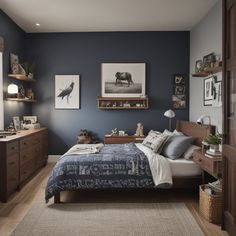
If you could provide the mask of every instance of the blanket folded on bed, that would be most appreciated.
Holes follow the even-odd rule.
[[[120,188],[153,188],[159,185],[154,184],[150,168],[149,161],[145,154],[133,143],[127,144],[113,144],[105,145],[98,153],[83,154],[75,155],[74,153],[65,155],[64,158],[59,159],[52,171],[52,172],[49,178],[45,192],[45,198],[46,202],[58,192],[71,190],[84,189]],[[163,184],[164,180],[159,182]]]
[[[61,158],[63,158],[67,156],[73,155],[86,154],[91,154],[100,152],[100,151],[104,146],[104,144],[103,143],[99,143],[97,144],[79,144],[75,145],[64,154]]]

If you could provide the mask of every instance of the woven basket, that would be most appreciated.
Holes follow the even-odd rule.
[[[222,195],[210,195],[205,192],[204,191],[204,185],[200,185],[199,188],[200,199],[199,200],[199,210],[202,216],[207,220],[212,223],[216,223],[217,224],[221,223],[222,215]]]

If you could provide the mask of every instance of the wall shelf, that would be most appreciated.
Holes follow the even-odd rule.
[[[220,67],[214,67],[205,69],[204,71],[192,74],[192,77],[206,77],[212,74],[219,73],[217,72],[222,72],[222,66],[218,66]]]
[[[143,98],[137,97],[139,98],[129,97],[125,97],[127,98],[121,97],[114,97],[116,98],[110,97],[99,97],[98,100],[98,108],[101,109],[106,110],[104,109],[117,110],[141,110],[148,109],[149,107],[149,101],[147,97]]]
[[[5,100],[9,101],[24,102],[34,103],[37,101],[33,99],[19,98],[8,98]]]
[[[14,78],[18,80],[24,81],[27,82],[36,82],[36,80],[34,79],[28,78],[27,76],[19,74],[8,74],[9,77]]]

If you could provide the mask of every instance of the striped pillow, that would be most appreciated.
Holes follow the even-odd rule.
[[[147,147],[151,149],[155,152],[158,152],[159,150],[162,146],[162,145],[166,140],[169,136],[167,135],[165,135],[157,131],[155,131],[151,130],[148,134],[146,138],[144,140],[142,144]]]

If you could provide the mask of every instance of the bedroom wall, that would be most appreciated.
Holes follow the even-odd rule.
[[[223,1],[219,0],[216,4],[204,18],[191,30],[190,35],[190,74],[194,72],[195,68],[195,64],[196,60],[204,58],[203,56],[213,52],[222,57],[222,2]],[[204,78],[198,78],[190,76],[190,120],[195,121],[202,115],[211,115],[212,124],[218,127],[219,132],[222,132],[222,107],[217,107],[203,106],[203,84]],[[222,80],[222,72],[216,74],[218,78],[218,80]]]
[[[25,41],[26,33],[18,26],[0,9],[0,36],[4,38],[4,42],[3,63],[3,84],[4,96],[7,90],[7,87],[12,81],[17,84],[20,82],[12,79],[7,76],[9,72],[9,57],[11,52],[17,54],[21,60],[24,58],[25,49],[24,44],[25,46]],[[4,126],[8,126],[11,121],[13,116],[17,116],[30,115],[31,113],[31,104],[22,103],[14,102],[4,101]]]
[[[41,124],[49,127],[49,154],[62,154],[71,146],[75,143],[77,135],[80,129],[87,129],[94,132],[102,140],[104,135],[116,127],[130,134],[134,134],[136,129],[137,122],[143,122],[146,134],[151,129],[162,130],[168,127],[168,120],[163,115],[164,111],[171,108],[172,80],[174,73],[178,73],[189,74],[189,32],[105,32],[103,33],[54,33],[32,34],[27,34],[27,58],[35,62],[37,66],[36,75],[37,82],[35,89],[38,102],[33,107],[33,115],[37,115]],[[146,90],[147,94],[150,99],[150,109],[141,111],[101,110],[97,109],[97,97],[100,96],[101,88],[101,62],[146,62]],[[54,103],[54,92],[55,74],[80,74],[81,78],[81,110],[55,110]],[[176,119],[172,120],[174,124],[177,119],[183,119],[188,120],[189,116],[189,110],[187,105],[187,109],[176,111]]]

